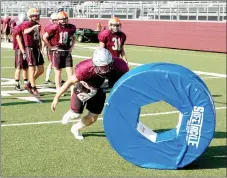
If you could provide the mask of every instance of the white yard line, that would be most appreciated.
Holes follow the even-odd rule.
[[[10,124],[2,124],[1,127],[5,127],[18,126],[36,125],[50,124],[61,123],[61,121],[47,121],[43,122],[34,122],[26,123]],[[167,115],[178,113],[180,112],[178,111],[171,111],[167,112],[153,113],[144,114],[141,114],[140,117],[152,116]],[[215,109],[218,110],[226,109],[226,105],[225,107],[219,107]],[[98,118],[98,120],[103,120],[103,118]],[[72,121],[75,122],[79,120],[77,120]]]

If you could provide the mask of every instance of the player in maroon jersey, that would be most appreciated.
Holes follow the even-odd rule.
[[[10,40],[10,41],[14,40],[12,38],[12,33],[13,29],[16,25],[16,22],[14,18],[12,17],[10,21],[10,35],[9,33],[10,37],[9,36]]]
[[[19,15],[18,13],[18,18],[17,25],[12,28],[13,50],[14,48],[15,52],[15,86],[15,90],[21,91],[20,85],[19,80],[20,82],[20,75],[21,69],[23,70],[24,86],[26,86],[28,82],[28,65],[26,59],[25,51],[24,46],[24,42],[22,37],[22,33],[20,29],[20,24],[27,20],[26,15],[25,13],[20,13]],[[19,43],[18,45],[17,38],[20,39]]]
[[[32,94],[37,97],[41,97],[36,87],[36,80],[44,71],[44,60],[40,48],[41,50],[41,39],[40,35],[41,25],[38,23],[40,19],[40,13],[38,9],[34,8],[30,8],[27,13],[27,16],[29,20],[21,24],[21,27],[25,46],[26,58],[29,67],[28,70],[29,82],[26,88]]]
[[[75,36],[76,30],[76,26],[68,23],[68,15],[65,11],[61,11],[57,14],[58,24],[51,25],[50,28],[46,29],[46,31],[43,36],[43,39],[49,49],[53,51],[52,56],[52,60],[55,72],[55,80],[56,88],[57,92],[60,89],[61,85],[61,78],[62,68],[66,68],[67,75],[69,79],[73,73],[73,62],[71,54],[71,52],[73,48],[76,41]],[[72,95],[73,88],[71,88],[71,93]],[[50,38],[49,40],[47,39]]]
[[[3,25],[3,19],[1,17],[1,33],[2,35],[2,31],[3,27],[2,29]]]
[[[2,31],[4,35],[4,39],[6,39],[3,41],[7,42],[10,42],[9,33],[10,35],[10,22],[11,18],[9,18],[6,14],[3,19],[3,25],[2,29],[3,27]]]
[[[83,61],[76,65],[75,69],[75,73],[67,80],[56,95],[52,103],[51,107],[52,111],[55,111],[58,101],[61,96],[70,86],[74,85],[74,91],[71,97],[71,109],[63,116],[62,120],[62,124],[67,124],[73,119],[78,119],[83,112],[85,105],[88,111],[89,111],[87,115],[81,118],[78,123],[74,124],[71,129],[71,132],[74,134],[75,138],[80,140],[84,139],[79,130],[85,127],[94,123],[103,109],[105,100],[106,98],[106,94],[102,88],[104,83],[105,79],[108,79],[108,84],[107,88],[112,88],[116,81],[124,74],[129,70],[127,63],[123,59],[116,57],[112,57],[111,53],[107,49],[103,48],[99,48],[95,50],[92,58]]]
[[[46,46],[47,56],[49,63],[46,71],[46,75],[44,84],[54,84],[53,82],[49,80],[51,73],[53,64],[52,66],[52,52],[45,44],[44,40],[42,40],[42,54]],[[52,13],[50,17],[50,24],[47,25],[44,29],[44,34],[48,28],[50,28],[51,25],[56,24],[57,24],[57,13]],[[47,39],[50,40],[51,36]]]
[[[100,47],[108,49],[113,56],[118,57],[122,57],[126,62],[127,60],[124,48],[124,44],[126,40],[126,35],[121,30],[121,23],[119,18],[115,17],[111,19],[110,19],[108,23],[108,25],[109,29],[104,30],[99,33],[98,36]]]

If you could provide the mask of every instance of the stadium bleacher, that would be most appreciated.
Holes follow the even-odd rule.
[[[222,0],[223,1],[1,1],[1,16],[7,15],[14,16],[21,12],[25,12],[31,7],[38,7],[41,11],[41,17],[49,17],[51,13],[58,11],[59,8],[63,9],[68,12],[70,17],[79,18],[110,18],[114,16],[117,16],[123,19],[139,19],[162,20],[181,20],[212,21],[226,21],[226,1]]]

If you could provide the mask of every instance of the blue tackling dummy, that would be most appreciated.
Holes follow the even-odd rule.
[[[216,120],[216,116],[214,103],[210,93],[204,82],[194,73],[190,70],[180,65],[165,63],[151,63],[133,69],[127,73],[114,85],[108,98],[104,112],[104,127],[108,141],[118,154],[128,161],[138,166],[146,168],[163,169],[173,169],[182,168],[198,158],[205,150],[209,145],[214,135]],[[142,106],[159,101],[165,101],[180,111],[179,121],[175,128],[161,133],[156,133],[139,121],[140,109]]]

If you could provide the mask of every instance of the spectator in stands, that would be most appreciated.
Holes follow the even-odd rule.
[[[15,90],[20,91],[21,91],[20,84],[20,78],[21,68],[23,71],[24,87],[25,85],[25,88],[28,82],[28,64],[26,60],[26,57],[24,45],[24,41],[22,36],[22,32],[20,26],[23,22],[27,20],[26,14],[25,13],[21,13],[19,14],[18,15],[18,20],[16,26],[15,25],[12,29],[13,48],[15,51],[15,76],[14,74],[15,80]]]
[[[107,49],[101,48],[97,48],[94,53],[92,59],[88,59],[83,61],[76,65],[75,69],[75,73],[67,80],[56,95],[52,103],[51,107],[52,111],[55,111],[58,101],[61,96],[69,87],[74,85],[73,95],[71,97],[71,107],[69,111],[63,116],[62,120],[62,124],[67,124],[74,119],[78,119],[83,112],[85,105],[88,111],[88,114],[80,119],[77,123],[72,126],[71,131],[74,134],[75,138],[80,140],[84,139],[80,132],[81,129],[92,124],[97,120],[99,115],[102,111],[104,106],[106,95],[102,87],[105,79],[107,78],[109,82],[106,88],[111,88],[119,78],[129,70],[129,69],[126,63],[123,59],[116,57],[112,57],[111,53]]]
[[[40,97],[40,93],[38,91],[36,87],[36,80],[39,76],[43,74],[44,70],[44,60],[41,51],[41,39],[40,35],[41,25],[38,23],[40,19],[40,11],[36,8],[30,8],[27,13],[27,16],[29,20],[21,24],[21,26],[25,47],[26,55],[26,59],[28,63],[29,68],[28,69],[29,82],[26,86],[26,89],[32,94],[36,97],[38,98]]]
[[[76,41],[75,35],[76,31],[76,26],[68,23],[68,14],[64,11],[62,11],[57,14],[58,24],[51,25],[46,31],[43,36],[43,39],[48,48],[53,51],[52,54],[53,58],[52,56],[53,65],[55,72],[55,78],[56,90],[59,91],[61,86],[61,82],[62,68],[66,68],[67,75],[69,79],[73,73],[73,62],[72,58],[71,53]],[[73,87],[71,87],[71,95],[73,92]]]
[[[110,19],[108,23],[108,25],[109,29],[104,30],[99,33],[98,36],[100,47],[108,49],[113,56],[115,57],[119,57],[121,56],[127,63],[127,60],[124,48],[124,44],[126,40],[126,35],[125,33],[121,31],[121,23],[119,18],[115,17],[111,19]]]

